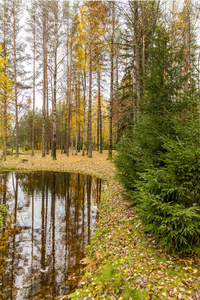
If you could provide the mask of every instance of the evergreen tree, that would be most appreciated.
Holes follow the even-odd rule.
[[[126,129],[126,137],[122,141],[115,161],[119,171],[119,178],[128,190],[131,198],[138,203],[138,211],[146,231],[154,233],[159,238],[166,249],[185,253],[194,252],[199,245],[199,206],[198,202],[199,186],[199,149],[197,124],[198,119],[197,102],[198,96],[196,88],[197,82],[196,73],[185,71],[188,46],[181,43],[182,33],[178,29],[174,34],[174,27],[167,25],[160,19],[154,30],[153,43],[148,61],[146,74],[142,74],[143,89],[140,95],[139,109],[137,113],[137,122],[129,121],[128,125],[131,130]],[[190,70],[195,70],[195,60],[190,60]],[[193,49],[195,49],[195,38],[190,30],[190,38],[193,43]],[[128,80],[126,76],[124,87],[126,82],[130,83],[132,78]]]
[[[30,29],[29,32],[31,32],[31,36],[32,37],[28,38],[28,42],[32,44],[31,47],[33,55],[32,62],[33,60],[33,84],[32,82],[33,88],[33,113],[32,132],[32,155],[34,155],[35,137],[35,109],[36,89],[36,47],[36,33],[37,26],[36,22],[37,10],[37,4],[36,0],[34,0],[31,2],[31,6],[32,7],[28,8],[29,17],[28,20],[28,24]]]

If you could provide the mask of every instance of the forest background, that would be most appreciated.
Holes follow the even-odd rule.
[[[199,68],[200,59],[198,42],[199,38],[199,4],[193,0],[123,1],[91,1],[81,2],[32,0],[27,7],[22,0],[1,0],[0,19],[1,42],[0,71],[0,127],[2,159],[6,161],[6,155],[14,153],[17,157],[21,150],[30,150],[33,156],[36,149],[42,149],[43,158],[51,152],[52,159],[56,159],[56,150],[60,149],[62,153],[76,155],[80,152],[91,159],[93,149],[101,152],[108,149],[108,158],[112,159],[112,151],[117,148],[118,153],[115,160],[121,182],[128,191],[127,195],[137,206],[146,231],[153,232],[167,249],[186,253],[199,250],[200,216],[200,199],[199,170],[200,149]],[[34,108],[41,98],[42,110]]]

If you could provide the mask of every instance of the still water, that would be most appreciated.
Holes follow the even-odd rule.
[[[55,299],[57,295],[66,294],[73,291],[81,277],[83,270],[83,266],[79,263],[84,256],[84,251],[85,247],[89,242],[94,229],[97,216],[97,208],[104,185],[101,180],[87,175],[53,172],[34,172],[30,173],[4,172],[0,174],[0,204],[4,203],[8,208],[9,212],[4,229],[0,233],[0,299],[15,300],[38,299]]]

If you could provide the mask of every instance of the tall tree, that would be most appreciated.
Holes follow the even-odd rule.
[[[34,155],[34,151],[35,135],[35,81],[36,65],[35,67],[36,59],[36,42],[35,23],[35,17],[34,15],[33,26],[33,117],[32,134],[32,155]]]
[[[8,128],[11,116],[10,117],[9,112],[8,110],[12,101],[13,93],[12,94],[13,85],[9,75],[7,72],[7,64],[8,60],[7,56],[7,52],[2,52],[1,54],[2,48],[1,44],[0,47],[0,102],[1,106],[2,126],[2,133],[1,133],[3,137],[3,156],[4,162],[6,159],[7,140],[8,134]]]
[[[2,56],[1,65],[2,71],[1,69],[0,91],[1,105],[2,125],[3,147],[3,157],[5,161],[6,159],[6,149],[8,134],[8,124],[9,120],[8,111],[10,105],[10,101],[12,88],[12,84],[9,80],[9,74],[11,71],[11,69],[9,65],[9,61],[8,52],[11,45],[11,36],[10,23],[9,21],[10,17],[10,13],[9,6],[7,2],[8,1],[3,1],[2,6],[2,10],[0,16],[0,20],[1,24],[0,28],[2,32],[2,51],[0,55]]]
[[[93,30],[93,26],[92,21],[93,23],[92,12],[92,2],[89,2],[88,4],[89,16],[89,57],[89,90],[88,109],[88,157],[91,158],[92,156],[92,119],[91,121],[92,115],[92,69],[93,57],[92,59],[93,53],[92,53],[93,51],[92,47],[93,45],[93,34],[94,34]]]
[[[86,4],[85,17],[85,21],[87,25],[85,26],[88,39],[87,43],[88,47],[87,46],[88,51],[89,71],[88,102],[88,158],[92,157],[92,94],[93,68],[95,68],[95,65],[93,61],[97,50],[96,46],[99,42],[100,37],[102,34],[102,28],[103,18],[105,18],[105,10],[104,12],[105,7],[102,1],[87,1]]]
[[[101,145],[101,131],[102,133],[101,122],[101,75],[100,70],[97,70],[97,78],[98,94],[98,105],[97,122],[97,151],[99,151],[99,147],[100,148],[102,147],[98,145]],[[102,152],[100,149],[100,153],[102,153]]]
[[[58,42],[59,34],[58,29],[59,31],[58,24],[58,14],[59,10],[58,5],[58,1],[55,1],[53,6],[54,18],[54,75],[53,73],[54,81],[54,86],[53,90],[54,90],[53,94],[52,109],[52,155],[53,159],[56,159],[56,106],[57,88],[57,56],[58,46],[59,40]]]
[[[35,137],[35,106],[36,88],[36,13],[37,5],[35,0],[34,0],[31,2],[31,6],[29,10],[28,8],[29,16],[29,25],[31,29],[31,34],[32,34],[31,38],[32,44],[33,58],[32,56],[33,66],[33,84],[32,82],[33,88],[33,112],[32,131],[32,143],[31,141],[32,147],[32,155],[34,155]]]
[[[111,3],[111,14],[112,24],[110,40],[110,58],[111,64],[110,83],[110,98],[109,117],[109,134],[108,153],[108,158],[112,159],[112,152],[113,134],[113,127],[112,129],[113,123],[113,100],[114,82],[114,53],[115,49],[114,48],[115,30],[116,25],[115,22],[115,3],[113,0]]]
[[[70,137],[71,119],[71,112],[72,90],[71,92],[72,87],[73,59],[73,52],[75,40],[74,37],[76,36],[77,26],[77,17],[78,19],[77,13],[78,7],[76,2],[74,5],[75,6],[71,6],[69,2],[64,4],[64,10],[65,21],[66,35],[66,69],[67,87],[66,98],[67,118],[66,149],[66,155],[69,156]]]
[[[116,5],[115,1],[111,1],[106,3],[104,11],[104,15],[106,13],[107,18],[103,17],[103,22],[105,30],[105,33],[104,37],[106,42],[108,46],[108,51],[110,58],[110,89],[109,110],[109,130],[108,149],[108,159],[112,159],[113,136],[113,110],[114,88],[114,60],[116,53],[116,43],[117,45],[116,36],[116,29],[117,29],[119,25],[119,21],[116,12]]]
[[[88,67],[88,63],[87,56],[88,56],[87,49],[87,42],[85,18],[85,8],[84,6],[80,9],[78,19],[78,21],[77,33],[76,38],[77,42],[74,49],[74,58],[76,65],[76,66],[81,74],[81,78],[83,93],[83,126],[82,130],[83,134],[82,140],[82,154],[84,157],[85,153],[85,139],[86,131],[85,133],[86,123],[86,87]]]
[[[47,11],[46,4],[44,0],[42,0],[42,30],[43,38],[42,36],[43,45],[42,43],[43,53],[43,107],[42,109],[43,113],[42,132],[42,157],[45,157],[45,150],[46,132],[46,96],[47,78]]]
[[[18,32],[17,27],[19,26],[18,19],[19,14],[19,10],[22,4],[21,0],[16,0],[18,1],[13,0],[12,4],[12,8],[13,26],[13,47],[14,65],[14,84],[15,102],[15,120],[16,138],[16,156],[18,156],[19,152],[19,139],[18,120],[18,99],[17,80],[17,44],[16,46],[17,40],[17,36]]]

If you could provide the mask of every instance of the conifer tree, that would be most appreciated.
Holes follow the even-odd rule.
[[[19,16],[21,12],[22,6],[22,1],[20,0],[15,1],[13,0],[12,3],[11,9],[12,13],[12,19],[13,23],[12,24],[13,44],[13,48],[14,68],[14,84],[15,104],[15,120],[16,140],[16,156],[18,156],[19,152],[19,140],[18,121],[18,89],[17,85],[18,77],[17,56],[17,52],[18,44],[17,46],[18,40],[19,28]]]
[[[72,77],[74,61],[73,52],[75,45],[75,41],[74,37],[76,36],[77,28],[77,18],[78,18],[77,14],[78,4],[76,3],[72,6],[71,7],[70,3],[65,3],[64,6],[64,11],[66,38],[66,79],[67,83],[66,92],[66,109],[67,113],[66,120],[67,118],[66,146],[66,155],[69,156],[70,138],[70,132],[72,136],[72,133],[70,129],[71,127],[72,129],[71,122],[71,114],[72,92]],[[71,147],[72,149],[72,145],[71,143]],[[71,140],[72,142],[72,137]]]
[[[125,76],[121,89],[125,88],[139,79],[139,95],[136,88],[133,94],[139,107],[136,124],[129,119],[125,130],[126,136],[121,143],[116,159],[116,163],[119,170],[119,177],[127,189],[130,196],[138,204],[138,211],[146,231],[153,233],[161,240],[162,244],[167,250],[185,253],[195,252],[195,247],[199,246],[199,205],[195,208],[193,204],[198,202],[197,197],[199,189],[199,150],[196,126],[197,126],[197,80],[195,72],[191,71],[195,69],[195,60],[189,60],[195,53],[195,40],[191,30],[191,10],[187,17],[186,24],[190,24],[186,32],[181,30],[182,14],[177,14],[177,19],[172,19],[172,23],[166,23],[165,12],[160,11],[158,20],[153,29],[153,38],[150,44],[145,43],[145,62],[148,54],[145,73],[137,75],[137,67],[135,68],[136,77],[132,76],[129,68],[129,77]],[[135,22],[143,16],[141,7],[133,2],[134,12],[136,16]],[[189,43],[182,44],[182,36],[184,36]],[[135,49],[135,60],[137,61],[137,49]],[[193,41],[193,52],[189,52]],[[138,62],[142,65],[141,58]],[[187,96],[190,89],[190,97]]]
[[[43,110],[42,108],[43,113],[42,132],[42,157],[45,157],[45,150],[46,132],[46,100],[47,88],[46,90],[47,84],[47,11],[46,4],[44,0],[42,0],[42,37],[43,45],[42,43],[43,55]]]
[[[59,38],[59,27],[60,27],[58,23],[59,19],[58,14],[59,16],[59,12],[58,1],[54,1],[51,8],[53,13],[54,27],[53,34],[54,32],[54,46],[53,50],[54,62],[54,70],[53,77],[54,81],[53,86],[53,92],[52,111],[52,155],[53,159],[56,159],[56,110],[57,90],[57,75],[58,69],[57,58],[58,54]]]
[[[30,41],[32,42],[32,51],[33,55],[32,59],[33,63],[33,112],[32,131],[32,139],[31,143],[32,147],[32,155],[34,155],[35,136],[35,107],[36,89],[36,20],[37,8],[37,4],[36,0],[34,0],[31,2],[31,6],[28,10],[29,14],[28,23],[31,30],[31,34],[32,34],[31,38],[27,41],[31,42]]]
[[[88,158],[92,157],[92,94],[93,74],[93,70],[95,67],[94,59],[96,51],[96,44],[95,46],[96,41],[99,41],[99,39],[102,34],[102,26],[101,21],[104,16],[104,6],[102,2],[100,1],[97,2],[90,1],[86,2],[85,7],[83,14],[85,17],[85,32],[87,39],[87,53],[89,68],[89,75],[88,98],[88,143],[87,147],[88,151]]]

